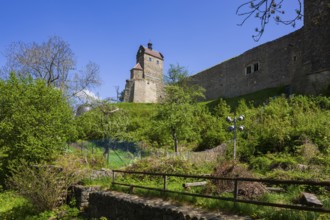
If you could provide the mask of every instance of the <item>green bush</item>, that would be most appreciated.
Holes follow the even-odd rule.
[[[4,184],[5,176],[9,174],[8,165],[18,164],[21,159],[36,163],[44,161],[50,161],[55,159],[57,155],[65,149],[67,141],[75,138],[75,127],[73,123],[73,114],[72,110],[64,98],[60,90],[52,87],[47,87],[45,82],[41,80],[34,80],[31,78],[19,79],[12,73],[10,77],[7,81],[0,80],[0,155],[5,156],[1,159],[0,168],[0,183]]]
[[[56,165],[46,164],[37,164],[26,162],[22,160],[20,162],[20,166],[11,166],[11,175],[8,180],[8,186],[16,191],[30,202],[34,207],[36,211],[40,212],[52,210],[63,205],[67,198],[68,188],[82,180],[85,176],[86,170],[82,169],[80,159],[72,154],[68,154],[58,158]]]
[[[16,194],[15,192],[11,191],[0,192],[0,219],[24,219],[26,216],[35,214],[35,210],[33,208],[32,204],[28,202],[25,198]]]

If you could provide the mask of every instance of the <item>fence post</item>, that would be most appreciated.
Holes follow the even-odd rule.
[[[167,187],[167,177],[164,173],[163,178],[164,183],[163,188],[163,192],[165,192]]]
[[[115,181],[115,172],[116,171],[112,170],[112,185],[114,185]]]
[[[237,204],[236,202],[238,193],[238,182],[237,177],[235,177],[234,184],[234,207],[236,207],[236,203]]]

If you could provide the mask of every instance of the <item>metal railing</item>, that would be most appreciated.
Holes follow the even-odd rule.
[[[238,191],[240,182],[256,182],[269,184],[276,185],[304,185],[309,186],[330,187],[330,182],[322,181],[309,181],[287,180],[260,179],[250,178],[235,178],[219,177],[204,175],[196,175],[174,174],[160,173],[140,172],[132,171],[112,170],[112,184],[115,185],[127,186],[133,188],[138,188],[157,191],[171,193],[175,193],[183,195],[205,198],[215,199],[219,200],[230,201],[234,202],[234,204],[239,203],[245,203],[257,205],[284,208],[299,210],[319,212],[330,213],[330,209],[326,208],[318,207],[305,206],[301,205],[283,204],[267,202],[252,200],[244,199],[240,199]],[[186,191],[179,191],[169,190],[167,187],[168,181],[168,177],[190,178],[195,179],[213,180],[232,181],[234,185],[233,197],[226,197],[185,192]],[[119,182],[116,182],[115,173],[134,174],[150,176],[161,176],[163,179],[163,184],[161,188],[150,187]]]

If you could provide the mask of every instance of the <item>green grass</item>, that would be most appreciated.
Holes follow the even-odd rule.
[[[188,203],[210,210],[217,210],[249,216],[260,219],[290,219],[302,220],[325,219],[330,219],[330,215],[314,212],[291,210],[287,209],[253,205],[242,203],[237,203],[236,205],[232,202],[214,199],[188,196],[177,193],[165,193],[157,191],[135,188],[133,190],[128,187],[117,185],[111,186],[111,190],[121,191],[127,193],[132,193],[146,197],[160,197],[166,200],[170,199],[182,204]],[[140,161],[131,168],[136,171],[142,171],[174,173],[198,174],[202,173],[206,174],[211,172],[209,169],[205,170],[206,164],[203,171],[186,161],[182,161],[178,159],[171,159],[171,160],[159,158],[155,160],[146,159]],[[160,176],[150,176],[119,174],[116,178],[116,182],[140,186],[162,189],[163,187],[163,178]],[[301,191],[306,189],[297,186],[292,186],[287,189],[287,193],[266,193],[258,200],[271,203],[294,204],[298,198]],[[195,182],[200,180],[186,178],[174,177],[167,177],[167,190],[182,192],[187,192],[181,185],[187,182]],[[197,187],[191,188],[188,192],[191,193],[220,196],[222,197],[233,198],[233,194],[231,193],[215,194],[206,189],[208,185],[205,187]],[[320,191],[319,197],[324,205],[324,208],[330,208],[330,199],[326,192]],[[211,187],[211,189],[213,184],[209,183]]]
[[[263,104],[269,100],[269,98],[277,96],[281,96],[285,91],[285,87],[278,87],[274,88],[270,88],[259,91],[252,93],[232,98],[224,98],[224,99],[231,108],[233,112],[237,108],[239,101],[245,99],[246,103],[250,103],[254,105],[255,107]],[[219,100],[214,100],[210,101],[200,103],[205,104],[210,110],[215,108],[214,107],[218,105]]]
[[[108,166],[108,168],[113,169],[119,169],[128,165],[135,160],[135,159],[134,155],[129,152],[120,150],[110,150],[109,153],[108,162],[107,160]]]
[[[120,103],[113,104],[116,105],[118,108],[129,111],[131,115],[132,116],[145,117],[150,118],[150,115],[154,113],[156,111],[158,104],[150,103],[131,103],[124,102]]]
[[[7,212],[16,207],[24,205],[28,203],[24,198],[19,196],[13,192],[9,191],[5,191],[5,192],[0,193],[0,213],[4,213]],[[1,217],[1,214],[0,215]]]
[[[111,149],[109,151],[109,156],[104,155],[104,148],[100,146],[94,146],[96,145],[91,143],[93,142],[84,141],[82,142],[78,142],[79,145],[84,147],[81,148],[77,147],[71,147],[70,146],[69,151],[87,158],[96,162],[97,162],[97,165],[91,168],[95,169],[99,169],[103,167],[109,168],[112,169],[119,169],[128,165],[137,159],[137,157],[130,152],[129,151],[125,151],[118,149],[115,150]],[[92,163],[89,164],[92,165]]]
[[[319,213],[315,212],[294,210],[279,208],[240,203],[235,204],[232,202],[214,199],[196,197],[188,196],[177,193],[165,193],[157,191],[135,188],[132,191],[129,187],[125,187],[116,185],[111,187],[112,190],[121,191],[127,193],[131,193],[145,197],[156,198],[162,198],[165,200],[171,200],[181,204],[189,203],[203,208],[209,210],[221,210],[221,212],[225,212],[238,214],[248,216],[259,219],[286,220],[313,220],[318,219],[323,220],[330,219],[330,214]],[[152,180],[127,178],[120,178],[115,181],[117,182],[121,182],[148,187],[162,189],[162,182],[160,179],[156,178]],[[290,202],[290,198],[283,194],[268,193],[260,200],[266,202],[289,204]],[[187,192],[182,188],[182,183],[188,181],[181,180],[181,181],[176,178],[168,181],[167,189],[180,192]],[[201,187],[187,191],[190,193],[201,193],[204,191]],[[226,193],[222,195],[222,197],[233,198],[232,193]],[[329,203],[329,199],[323,203]],[[328,207],[328,204],[324,204]]]
[[[60,219],[84,219],[78,216],[79,212],[78,208],[72,208],[67,205],[64,205],[55,210],[51,210],[38,213],[34,210],[33,205],[24,198],[11,191],[0,192],[0,219],[7,220],[24,220],[22,219],[31,220],[39,220],[58,219],[58,214],[66,214]]]
[[[231,107],[233,111],[236,108],[240,100],[245,99],[246,103],[251,103],[255,106],[259,106],[268,101],[269,98],[277,96],[280,96],[285,93],[285,86],[283,87],[269,88],[252,93],[232,98],[226,98],[224,99]],[[124,102],[120,103],[113,104],[124,110],[129,111],[132,116],[145,117],[150,118],[150,115],[154,114],[157,108],[158,104],[150,103],[127,103]],[[202,102],[199,104],[206,105],[211,109],[212,109],[218,104],[218,100],[211,100],[209,101]]]
[[[24,198],[11,191],[0,192],[0,219],[23,219],[25,216],[34,214],[33,208],[31,204]]]

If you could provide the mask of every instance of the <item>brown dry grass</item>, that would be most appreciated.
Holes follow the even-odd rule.
[[[214,169],[213,176],[220,177],[234,178],[238,177],[245,178],[255,178],[251,172],[243,165],[237,163],[233,161],[227,161],[220,164]],[[249,199],[254,199],[258,198],[263,195],[266,191],[266,187],[262,184],[257,182],[247,182],[239,182],[238,187],[238,195],[244,198]],[[211,189],[212,193],[216,193],[220,194],[226,192],[234,192],[234,182],[226,180],[215,180],[212,182],[212,186],[208,188]]]

